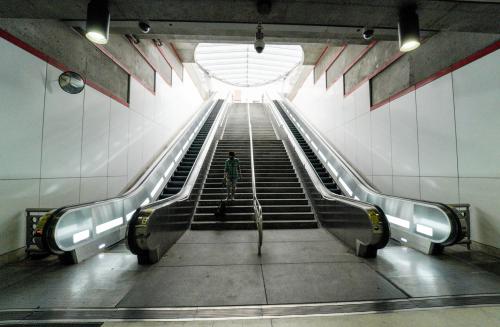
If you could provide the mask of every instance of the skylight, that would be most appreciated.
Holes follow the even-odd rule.
[[[303,51],[300,45],[281,45],[267,44],[263,52],[259,54],[254,50],[253,44],[200,43],[195,50],[195,61],[208,75],[221,81],[229,84],[242,87],[261,86],[285,78],[292,70],[303,62]]]

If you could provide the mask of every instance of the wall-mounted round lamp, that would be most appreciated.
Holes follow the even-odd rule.
[[[85,86],[85,82],[81,75],[77,73],[69,71],[66,71],[61,74],[58,79],[59,85],[65,92],[72,94],[77,94],[81,92],[84,88]]]
[[[110,14],[107,0],[91,0],[88,5],[87,9],[86,32],[86,37],[91,41],[98,44],[106,44],[109,38]]]
[[[419,19],[415,8],[410,7],[400,9],[398,27],[399,46],[401,52],[408,52],[414,50],[420,46],[420,40]]]

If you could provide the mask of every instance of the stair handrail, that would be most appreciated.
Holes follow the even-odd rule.
[[[263,240],[263,222],[262,207],[257,197],[256,180],[254,162],[254,156],[253,139],[252,126],[251,122],[250,107],[247,103],[247,110],[248,122],[250,145],[250,153],[251,167],[252,189],[253,197],[252,202],[253,200],[254,219],[258,232],[258,238],[259,236],[258,245],[258,255],[261,255],[261,251]]]
[[[451,207],[441,203],[382,194],[371,186],[324,138],[310,123],[290,100],[280,94],[272,96],[268,95],[269,99],[274,98],[283,108],[286,114],[294,123],[301,134],[314,152],[321,160],[331,176],[339,182],[338,186],[343,190],[345,194],[349,194],[352,198],[379,206],[384,212],[390,223],[391,237],[408,246],[429,254],[440,253],[443,247],[457,243],[463,236],[463,229],[457,211]]]

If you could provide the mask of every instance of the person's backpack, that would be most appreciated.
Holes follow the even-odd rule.
[[[214,213],[215,217],[216,218],[220,220],[224,219],[226,215],[226,207],[227,201],[223,200],[220,200],[219,205],[217,208],[216,212]]]

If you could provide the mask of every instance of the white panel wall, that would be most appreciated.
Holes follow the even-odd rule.
[[[169,86],[162,79],[157,77],[155,94],[148,91],[131,77],[130,108],[88,86],[79,95],[71,95],[62,91],[58,85],[58,77],[61,71],[1,38],[0,41],[0,129],[2,133],[0,140],[0,255],[23,247],[25,243],[25,209],[29,207],[46,207],[51,208],[103,199],[117,195],[125,189],[129,181],[145,168],[174,137],[193,115],[201,103],[202,99],[187,73],[182,81],[173,73],[173,85]]]
[[[13,46],[7,41],[0,39],[0,52],[1,56],[0,65],[0,129],[2,133],[0,140],[0,179],[31,178],[37,178],[40,174],[40,163],[46,74],[47,64],[19,48]],[[26,151],[16,151],[20,148]],[[19,69],[20,65],[24,69]]]
[[[81,177],[98,177],[107,176],[108,169],[110,126],[110,109],[111,99],[99,92],[91,88],[85,88],[85,96],[83,120]]]
[[[496,51],[455,71],[435,80],[372,111],[369,108],[369,85],[365,83],[347,97],[343,96],[343,80],[339,80],[327,91],[323,80],[314,84],[311,74],[293,100],[307,120],[370,182],[383,193],[446,203],[470,203],[472,207],[472,240],[500,248],[500,51]]]
[[[62,71],[48,64],[47,71],[47,77],[43,133],[41,178],[55,178],[80,177],[81,154],[82,138],[82,125],[84,97],[84,92],[73,95],[65,92],[58,86],[58,78]]]

